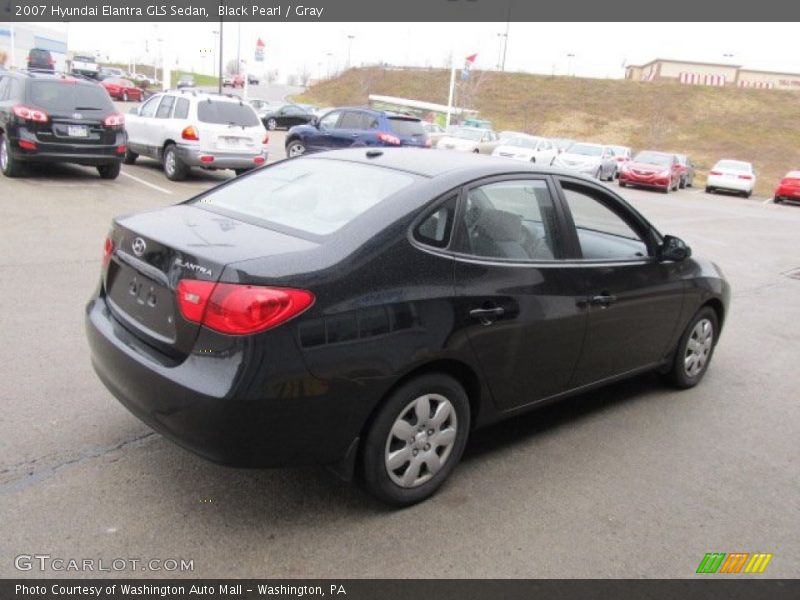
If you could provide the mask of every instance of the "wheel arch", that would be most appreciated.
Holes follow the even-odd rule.
[[[721,300],[717,298],[710,298],[705,302],[701,305],[700,309],[707,307],[710,307],[715,312],[720,330],[722,329],[724,323],[725,317],[725,310],[723,304]]]
[[[178,145],[175,141],[171,139],[166,139],[168,140],[165,140],[160,149],[159,154],[159,159],[163,161],[164,154],[166,150],[166,148],[170,145]]]

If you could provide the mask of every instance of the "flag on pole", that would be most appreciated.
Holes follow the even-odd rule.
[[[463,68],[461,72],[461,80],[468,80],[470,76],[470,71],[477,57],[477,53],[469,55],[465,59],[465,63]]]
[[[265,44],[261,38],[258,38],[256,43],[255,56],[255,62],[264,62],[264,56]]]

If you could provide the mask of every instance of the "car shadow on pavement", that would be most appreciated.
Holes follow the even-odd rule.
[[[274,469],[241,469],[215,465],[181,450],[163,439],[154,445],[153,485],[178,502],[187,498],[196,498],[195,510],[203,512],[207,527],[212,513],[218,514],[220,527],[236,523],[242,526],[260,523],[265,529],[285,527],[314,520],[326,521],[356,514],[366,517],[392,513],[396,510],[371,498],[356,485],[339,480],[334,474],[322,467]],[[570,426],[605,411],[632,401],[652,401],[653,392],[664,391],[664,385],[654,373],[638,377],[544,407],[474,432],[469,442],[461,465],[454,475],[460,479],[469,478],[472,469],[491,457],[530,443],[540,436],[564,426]],[[447,503],[448,485],[428,503],[437,502],[437,497]]]
[[[215,183],[221,183],[235,176],[233,170],[213,170],[198,168],[190,168],[184,182],[173,182],[176,183],[181,183],[197,181]],[[162,164],[156,160],[143,157],[139,157],[136,162],[134,167],[128,166],[123,167],[131,174],[136,174],[136,167],[154,172],[162,179],[164,184],[174,183],[168,180],[164,174]]]
[[[94,167],[63,163],[28,163],[24,165],[24,171],[21,180],[30,179],[38,180],[51,179],[61,181],[92,179],[102,181],[97,171]]]

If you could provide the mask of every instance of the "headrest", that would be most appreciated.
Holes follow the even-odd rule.
[[[494,209],[483,209],[477,221],[476,227],[481,234],[497,242],[512,241],[518,241],[521,236],[522,220],[521,216],[510,212]]]

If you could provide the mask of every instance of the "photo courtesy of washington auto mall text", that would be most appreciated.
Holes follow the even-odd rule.
[[[524,0],[0,0],[0,600],[347,598],[353,600],[797,600],[800,596],[800,393],[800,4],[779,0],[668,0],[543,2]]]

